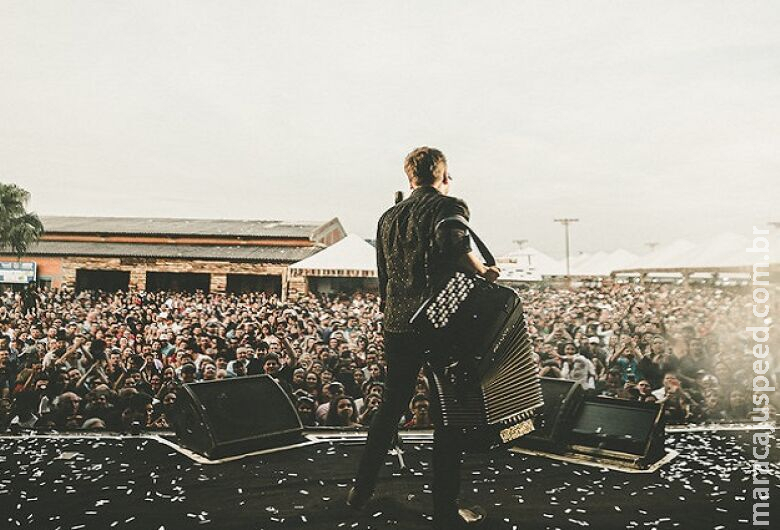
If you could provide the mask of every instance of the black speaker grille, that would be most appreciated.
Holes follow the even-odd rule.
[[[270,376],[262,375],[188,384],[180,396],[186,403],[179,403],[179,409],[183,414],[175,421],[181,444],[197,452],[211,456],[249,451],[276,445],[274,441],[289,440],[303,432],[301,422],[288,396]]]
[[[585,402],[573,427],[571,440],[573,443],[633,454],[642,456],[645,452],[651,437],[658,428],[656,420],[659,414],[659,406],[655,404],[643,403],[603,398],[595,398]]]

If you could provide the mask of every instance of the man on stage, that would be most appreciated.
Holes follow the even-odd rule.
[[[442,151],[428,147],[419,147],[405,158],[404,167],[412,192],[410,196],[385,212],[379,220],[376,245],[379,283],[385,330],[385,356],[388,370],[384,400],[371,425],[366,445],[355,480],[347,501],[348,505],[356,509],[362,508],[373,494],[379,472],[402,414],[406,409],[414,392],[418,374],[424,359],[425,345],[409,324],[411,317],[438,284],[457,270],[479,274],[488,281],[495,281],[500,273],[498,268],[485,266],[471,249],[468,234],[463,228],[451,224],[435,231],[438,221],[455,216],[469,217],[468,208],[462,200],[448,196],[452,179],[447,171],[447,163]],[[460,508],[457,503],[460,486],[460,468],[463,451],[458,430],[438,427],[434,434],[433,471],[434,527],[444,529],[461,528],[481,523],[485,516],[480,508]]]

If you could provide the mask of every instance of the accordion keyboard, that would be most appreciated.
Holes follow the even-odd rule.
[[[521,301],[515,291],[463,273],[455,273],[420,309],[411,322],[427,338],[439,369],[429,370],[433,380],[432,387],[438,399],[438,413],[440,424],[459,427],[486,427],[498,432],[501,442],[507,442],[533,430],[532,419],[536,410],[543,405],[540,381],[533,357]],[[453,366],[459,363],[468,363],[473,372],[465,383],[440,368],[444,366]]]

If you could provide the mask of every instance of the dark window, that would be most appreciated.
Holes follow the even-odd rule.
[[[130,273],[126,271],[98,270],[78,269],[76,272],[76,291],[91,290],[101,290],[109,292],[128,289],[129,283]]]
[[[281,275],[262,275],[240,274],[228,274],[227,279],[226,292],[231,293],[266,292],[267,293],[281,295],[282,287]]]
[[[325,293],[334,294],[338,293],[351,294],[358,292],[378,292],[378,280],[375,278],[350,278],[328,277],[308,277],[309,291],[316,293]]]
[[[182,273],[160,272],[147,272],[146,279],[146,291],[171,291],[194,292],[198,290],[209,292],[210,284],[210,274],[206,273]]]

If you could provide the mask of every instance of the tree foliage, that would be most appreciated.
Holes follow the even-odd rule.
[[[27,212],[26,207],[30,197],[30,193],[14,184],[0,183],[0,251],[10,250],[19,257],[25,254],[31,244],[38,241],[44,230],[43,224],[35,213]]]

